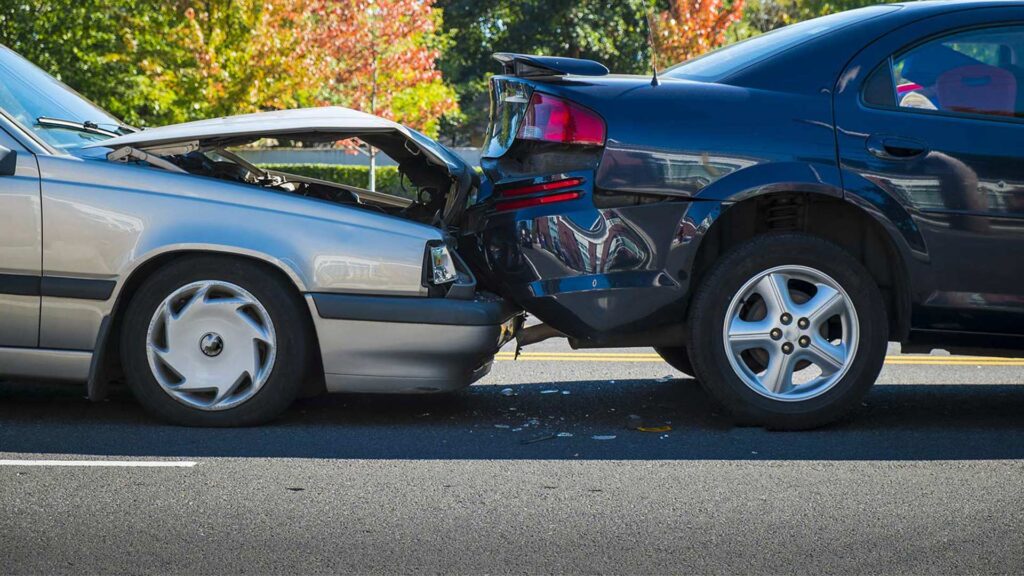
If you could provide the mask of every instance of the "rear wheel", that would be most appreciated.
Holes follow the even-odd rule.
[[[311,338],[306,309],[289,285],[255,263],[216,256],[202,256],[176,260],[147,279],[130,303],[122,332],[122,359],[132,390],[141,403],[158,417],[176,424],[198,426],[240,426],[264,423],[287,409],[301,389],[308,369]]]
[[[694,372],[687,348],[683,347],[656,347],[655,350],[665,361],[675,369],[687,375],[693,376]]]
[[[795,233],[759,236],[724,255],[707,274],[691,306],[691,354],[697,376],[708,392],[742,421],[780,429],[801,429],[819,426],[836,420],[857,406],[877,377],[883,363],[888,338],[885,310],[879,289],[863,266],[840,247],[813,236]]]

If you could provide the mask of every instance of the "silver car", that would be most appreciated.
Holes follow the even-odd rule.
[[[0,377],[85,382],[90,399],[102,398],[109,383],[123,376],[142,405],[166,420],[185,425],[233,426],[264,422],[281,413],[300,393],[320,389],[335,392],[438,392],[466,386],[487,373],[497,349],[509,340],[521,315],[500,298],[477,291],[474,276],[456,254],[450,232],[479,183],[475,172],[447,149],[413,130],[380,118],[342,108],[305,109],[237,116],[144,130],[131,129],[11,51],[0,46]],[[417,201],[258,168],[228,150],[265,138],[327,142],[356,137],[390,155],[417,194]]]

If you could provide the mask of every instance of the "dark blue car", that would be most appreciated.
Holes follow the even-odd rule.
[[[653,346],[676,368],[693,375],[742,421],[778,428],[809,428],[831,422],[857,406],[882,368],[888,341],[902,342],[904,351],[944,350],[1017,356],[1024,347],[1024,3],[1015,1],[950,1],[884,5],[837,14],[790,26],[728,47],[649,76],[613,76],[597,62],[501,53],[505,73],[492,79],[491,122],[482,166],[493,188],[483,190],[468,212],[462,251],[471,255],[482,280],[545,322],[520,333],[523,342],[564,334],[575,347]]]

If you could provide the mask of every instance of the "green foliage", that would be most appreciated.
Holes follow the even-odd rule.
[[[167,30],[173,26],[173,15],[157,0],[11,0],[0,4],[0,41],[130,124],[145,124],[147,119],[158,122],[175,117],[175,94],[164,89],[164,81],[172,71],[157,63],[177,61],[180,56],[155,30]]]
[[[369,180],[369,166],[351,166],[324,164],[261,164],[261,168],[319,179],[360,188],[367,188]],[[407,181],[403,190],[398,168],[394,166],[385,166],[376,168],[376,187],[378,192],[409,198],[414,198],[415,189]]]
[[[892,2],[897,0],[747,0],[744,10],[743,19],[731,32],[731,39],[736,40],[760,34],[782,26],[825,15],[871,5]]]
[[[444,30],[451,42],[439,64],[444,76],[456,89],[464,119],[461,125],[442,123],[442,136],[455,145],[479,145],[485,128],[488,110],[487,78],[500,69],[490,56],[498,51],[556,55],[593,59],[605,64],[615,73],[643,73],[650,69],[646,21],[641,0],[500,0],[485,2],[477,0],[439,0],[436,5],[443,10]],[[667,6],[667,0],[648,0],[651,10],[664,10]]]
[[[167,124],[206,117],[320,104],[328,93],[345,105],[365,108],[365,73],[354,80],[329,68],[333,65],[350,75],[367,59],[360,50],[368,45],[357,33],[368,28],[339,7],[363,6],[364,0],[166,0],[0,0],[0,42],[16,51],[128,123],[140,126]],[[488,113],[487,78],[500,69],[490,56],[497,51],[560,55],[598,60],[617,73],[648,73],[650,55],[642,0],[436,0],[440,14],[418,5],[423,17],[412,33],[401,27],[402,18],[389,18],[381,32],[391,45],[393,36],[407,37],[419,30],[417,50],[405,47],[395,51],[393,73],[409,77],[383,76],[382,89],[389,102],[377,112],[413,125],[454,145],[480,145]],[[880,0],[746,0],[742,22],[730,29],[729,40],[737,40],[807,18],[876,3]],[[669,0],[647,0],[652,14],[668,10]],[[437,53],[443,78],[433,75],[433,58]],[[383,6],[404,6],[397,0],[388,0]],[[451,101],[454,87],[461,114]]]

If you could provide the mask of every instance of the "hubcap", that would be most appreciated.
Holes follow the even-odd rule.
[[[789,401],[805,400],[823,394],[834,386],[846,374],[856,354],[859,335],[859,326],[854,305],[842,287],[829,276],[815,269],[793,265],[770,269],[749,280],[733,298],[727,311],[724,329],[725,351],[732,368],[746,385],[759,394],[776,400]]]
[[[200,281],[179,288],[158,306],[151,320],[147,334],[147,354],[151,371],[161,388],[173,398],[191,407],[203,410],[224,410],[238,405],[250,399],[262,388],[272,371],[276,356],[276,337],[273,324],[265,307],[253,296],[239,286],[224,281]]]

